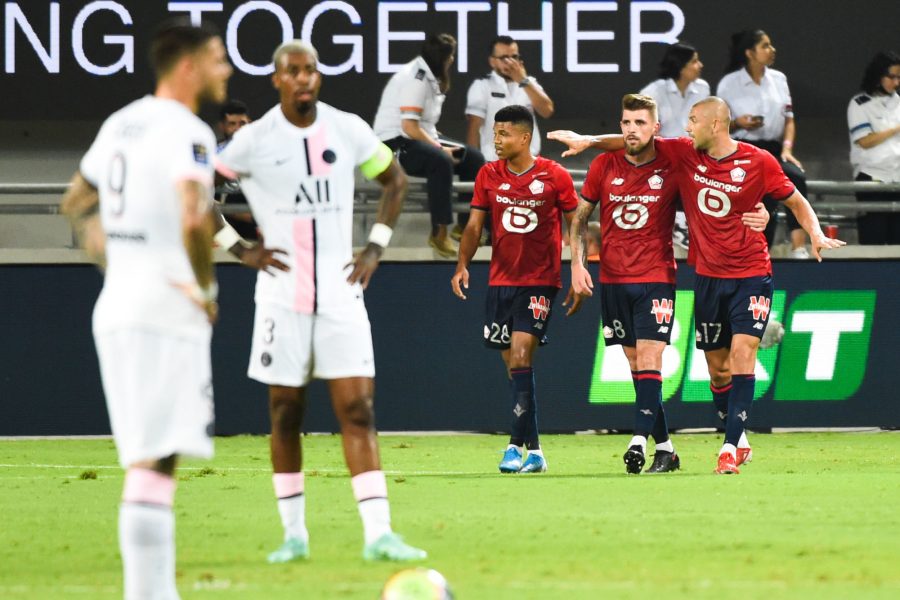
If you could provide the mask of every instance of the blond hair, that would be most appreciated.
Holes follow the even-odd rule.
[[[278,46],[274,52],[272,58],[274,66],[277,70],[281,58],[288,54],[308,54],[312,56],[318,64],[319,59],[317,50],[310,44],[301,40],[294,39],[285,42]]]

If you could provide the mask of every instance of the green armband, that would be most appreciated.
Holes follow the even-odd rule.
[[[360,165],[360,169],[364,177],[370,180],[375,178],[386,170],[390,165],[393,159],[393,153],[389,147],[381,143],[376,151],[370,158]]]

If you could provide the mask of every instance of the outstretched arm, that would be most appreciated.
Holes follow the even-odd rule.
[[[594,148],[603,151],[610,151],[619,150],[624,148],[624,140],[621,134],[608,134],[592,136],[579,134],[569,130],[554,130],[547,134],[547,139],[558,141],[567,145],[568,149],[561,154],[564,157],[574,156],[590,148]]]
[[[810,204],[800,193],[795,190],[793,194],[785,201],[785,205],[793,212],[802,228],[806,231],[810,238],[813,256],[821,263],[822,258],[819,250],[830,249],[835,249],[845,245],[845,242],[825,236],[821,228],[817,217]]]

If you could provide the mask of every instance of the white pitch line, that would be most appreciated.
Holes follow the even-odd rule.
[[[81,469],[104,470],[123,470],[119,465],[29,464],[9,464],[0,464],[0,468],[19,469]],[[487,475],[486,471],[438,471],[384,470],[385,475],[455,476],[470,475]],[[177,471],[200,471],[210,468],[215,472],[209,474],[214,475],[220,472],[242,472],[271,473],[271,468],[255,468],[210,466],[208,467],[178,467]],[[304,472],[311,477],[313,473],[331,475],[335,474],[349,476],[349,472],[345,469],[333,469],[311,468]]]

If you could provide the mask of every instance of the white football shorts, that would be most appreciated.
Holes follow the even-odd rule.
[[[358,308],[348,309],[338,316],[299,313],[284,307],[268,304],[256,304],[253,338],[248,373],[249,378],[266,384],[293,387],[305,387],[313,378],[326,380],[353,377],[375,377],[374,358],[370,325],[364,305],[360,301]]]
[[[163,458],[173,455],[209,458],[213,456],[213,435],[214,419],[212,377],[209,337],[180,338],[148,330],[125,329],[94,335],[108,411],[121,465],[127,467],[135,462]]]

